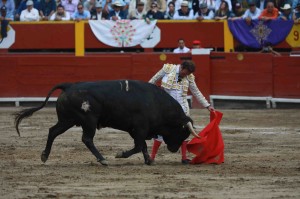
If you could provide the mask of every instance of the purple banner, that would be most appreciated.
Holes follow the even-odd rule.
[[[294,22],[291,20],[287,21],[279,20],[271,20],[267,21],[257,20],[252,20],[250,25],[247,24],[245,20],[241,19],[239,20],[228,20],[229,29],[235,38],[242,44],[249,47],[254,48],[261,48],[267,44],[272,46],[276,45],[284,40],[287,36],[291,30]]]

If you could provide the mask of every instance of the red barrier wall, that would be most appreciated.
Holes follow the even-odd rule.
[[[75,49],[75,33],[74,35],[75,29],[74,22],[58,23],[44,23],[38,24],[32,23],[34,24],[28,23],[13,23],[13,21],[11,25],[16,33],[15,43],[9,49],[25,49],[29,50],[38,49]]]
[[[1,68],[5,68],[6,73],[1,73],[1,81],[5,79],[12,83],[8,85],[4,82],[1,83],[1,97],[8,96],[44,96],[53,85],[63,82],[88,81],[111,79],[130,79],[132,76],[131,54],[123,54],[118,56],[110,55],[79,57],[69,56],[65,55],[61,56],[57,55],[36,55],[18,56],[3,58],[0,59],[5,61],[1,63]]]
[[[161,68],[164,63],[180,63],[182,59],[191,58],[195,62],[197,67],[195,72],[196,82],[200,89],[207,98],[210,94],[218,95],[263,96],[300,98],[300,58],[284,56],[280,57],[274,57],[270,54],[246,53],[241,54],[237,53],[213,53],[210,55],[173,54],[147,53],[112,53],[108,54],[93,54],[82,57],[76,57],[72,54],[34,55],[30,54],[22,55],[0,55],[0,97],[44,97],[55,84],[63,82],[89,81],[119,79],[135,79],[147,81]],[[193,107],[201,107],[196,102]]]
[[[164,54],[164,62],[160,53],[148,53],[139,54],[135,53],[129,54],[113,53],[111,54],[104,54],[90,55],[83,57],[76,57],[72,55],[20,55],[0,56],[1,65],[0,68],[0,97],[38,97],[45,96],[48,92],[55,84],[63,82],[90,81],[117,79],[135,79],[147,81],[162,67],[164,63],[171,63],[176,64],[180,63],[182,59],[191,58],[191,54],[180,55],[171,53],[169,54]],[[205,96],[209,96],[209,69],[209,56],[192,56],[198,66],[195,74],[197,83]],[[196,102],[194,106],[199,106]]]
[[[218,95],[224,95],[247,96],[272,96],[273,90],[273,67],[272,62],[273,56],[270,54],[246,53],[214,53],[211,57],[211,70],[212,93]],[[244,57],[239,60],[238,57]]]
[[[273,62],[273,77],[274,85],[273,83],[274,91],[273,96],[276,97],[297,98],[299,98],[300,94],[300,57],[274,57]]]

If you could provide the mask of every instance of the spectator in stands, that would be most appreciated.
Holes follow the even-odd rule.
[[[185,46],[185,42],[184,39],[180,38],[179,40],[178,38],[178,48],[174,49],[173,53],[189,53],[190,51],[190,49]]]
[[[102,4],[103,12],[107,12],[105,13],[109,14],[109,12],[114,10],[113,8],[113,4],[116,0],[109,0],[102,0]],[[121,5],[122,9],[121,10],[125,9],[125,7],[127,4],[122,0],[117,0],[118,1],[122,6]],[[128,14],[127,11],[123,13],[127,14],[126,15],[126,18]]]
[[[165,13],[167,6],[166,0],[148,0],[146,6],[146,10],[147,12],[151,10],[152,8],[152,4],[155,3],[156,3],[157,7],[157,10],[161,12],[161,13]]]
[[[231,16],[230,19],[232,20],[239,19],[244,15],[245,11],[243,8],[242,4],[238,2],[235,4],[235,6],[232,13],[231,12]]]
[[[210,10],[214,12],[215,12],[216,6],[216,0],[193,0],[193,7],[194,13],[196,13],[195,11],[196,9],[194,7],[194,1],[199,1],[199,7],[200,9],[200,5],[204,3],[205,4],[207,5],[208,10]],[[198,10],[200,10],[199,8]]]
[[[231,0],[216,0],[215,7],[215,11],[219,10],[223,1],[226,1],[228,9],[231,13],[232,9],[232,4]]]
[[[125,11],[123,10],[122,9],[123,5],[119,0],[115,0],[112,5],[113,10],[109,12],[109,19],[114,21],[123,19],[127,19],[127,15]]]
[[[221,3],[219,8],[218,9],[215,13],[215,15],[214,19],[217,20],[221,20],[228,19],[230,17],[231,13],[229,9],[227,1],[222,1],[222,3]]]
[[[198,20],[199,21],[205,20],[209,20],[214,18],[214,12],[212,10],[208,9],[208,7],[206,3],[201,3],[199,7],[200,7],[200,10],[195,14],[194,19]]]
[[[10,20],[10,21],[13,20],[14,20],[15,4],[14,0],[0,0],[0,7],[1,7],[5,6],[6,10],[6,18]]]
[[[32,0],[28,0],[26,3],[27,8],[21,12],[20,19],[20,21],[39,21],[39,19],[40,19],[38,10],[33,7],[34,4]]]
[[[274,3],[271,1],[270,0],[267,4],[266,10],[265,8],[261,13],[259,17],[259,19],[264,21],[277,19],[277,18],[279,14],[278,9],[274,7]]]
[[[5,5],[1,5],[3,6],[0,9],[0,44],[2,43],[3,39],[7,37],[7,30],[8,30],[7,26],[9,25],[9,21],[12,21],[12,19],[6,17],[7,11],[7,9]]]
[[[9,23],[9,21],[13,21],[13,18],[9,18],[7,15],[7,9],[5,5],[3,5],[2,7],[1,5],[0,12],[0,23],[1,21],[0,28],[2,34],[2,31],[6,31],[8,25]],[[5,29],[6,30],[2,30],[4,27],[3,26],[7,27]],[[2,39],[0,36],[0,40]]]
[[[13,20],[14,19],[7,17],[7,9],[5,5],[3,5],[2,7],[1,5],[0,12],[0,23],[1,21],[0,28],[1,32],[0,35],[1,37],[0,38],[1,42],[2,40],[5,35],[3,35],[2,36],[2,31],[4,32],[5,30],[5,33],[3,34],[7,34],[6,32],[8,24],[10,23],[8,22]]]
[[[96,2],[95,6],[91,11],[91,20],[105,20],[109,19],[109,18],[108,14],[103,12],[102,8],[102,4],[100,2]]]
[[[26,9],[27,9],[27,4],[26,6],[28,0],[23,0],[20,4],[17,10],[16,9],[15,19],[14,17],[15,21],[19,21],[20,19],[21,12]],[[38,0],[30,0],[33,1],[33,8],[34,8],[39,11],[40,7],[40,4]]]
[[[296,5],[295,10],[293,13],[293,17],[294,23],[298,24],[299,22],[300,24],[300,2]]]
[[[91,10],[95,8],[96,1],[98,0],[88,0],[90,1],[85,1],[83,5],[84,5],[84,9],[90,12],[93,11]]]
[[[175,12],[174,16],[174,20],[190,20],[194,18],[194,14],[193,9],[191,9],[188,7],[189,5],[188,1],[184,1],[186,0],[182,1],[181,5],[181,9],[180,9],[176,11]]]
[[[89,20],[91,16],[89,11],[85,10],[84,9],[82,2],[81,4],[80,2],[77,6],[77,11],[75,11],[72,17],[72,19],[76,21]]]
[[[151,5],[151,10],[148,11],[146,15],[146,19],[147,23],[150,23],[151,20],[160,19],[164,19],[164,14],[160,11],[158,10],[158,6],[156,2],[153,2]]]
[[[281,11],[282,11],[278,18],[282,20],[293,20],[293,17],[292,8],[290,4],[285,4],[282,8],[281,6]]]
[[[69,12],[65,11],[63,6],[60,3],[57,7],[57,8],[56,12],[51,15],[50,20],[53,21],[67,21],[71,19],[70,14]]]
[[[79,0],[61,0],[62,7],[63,5],[65,10],[65,11],[69,12],[70,16],[72,17],[75,12],[76,10],[77,12],[77,6],[79,2]]]
[[[0,7],[0,21],[5,20],[7,12],[7,9],[5,5],[4,5]]]
[[[42,20],[46,21],[50,19],[50,17],[56,10],[56,1],[54,0],[41,0],[40,3],[40,8],[39,12],[41,17],[41,21]]]
[[[145,3],[143,1],[139,1],[137,5],[137,8],[136,9],[131,11],[128,16],[128,18],[132,20],[137,19],[145,19],[147,13],[146,12],[145,7]]]
[[[172,20],[174,18],[175,10],[175,5],[173,1],[170,1],[168,4],[168,8],[166,12],[165,11],[164,19],[167,19]]]
[[[256,4],[254,0],[250,0],[248,5],[249,7],[245,12],[243,16],[242,15],[242,19],[244,19],[248,25],[250,25],[252,20],[257,20],[261,13],[261,10],[260,9],[256,7]]]
[[[175,7],[174,10],[176,11],[180,9],[181,8],[181,4],[183,0],[167,0],[167,4],[168,6],[170,2],[174,2],[173,3]],[[168,12],[169,11],[169,7],[167,7],[166,11]]]
[[[146,4],[147,0],[131,0],[129,3],[128,12],[129,14],[134,12],[135,12],[138,7],[138,3],[143,2],[144,4],[143,8],[143,12],[147,13],[146,8]],[[128,16],[127,18],[130,18],[129,15]]]

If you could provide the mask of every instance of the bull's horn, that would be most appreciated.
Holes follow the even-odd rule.
[[[195,132],[191,122],[188,122],[187,125],[190,131],[194,137],[201,138],[200,136],[195,133],[197,132]]]

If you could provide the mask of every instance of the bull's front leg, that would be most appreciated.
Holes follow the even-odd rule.
[[[133,155],[134,154],[138,153],[142,151],[142,146],[138,145],[139,146],[135,145],[135,147],[133,149],[125,151],[118,152],[115,157],[118,158],[127,158]]]
[[[144,156],[145,164],[150,165],[154,162],[150,157],[147,149],[147,145],[145,141],[144,143],[144,146],[142,150],[143,156]]]

